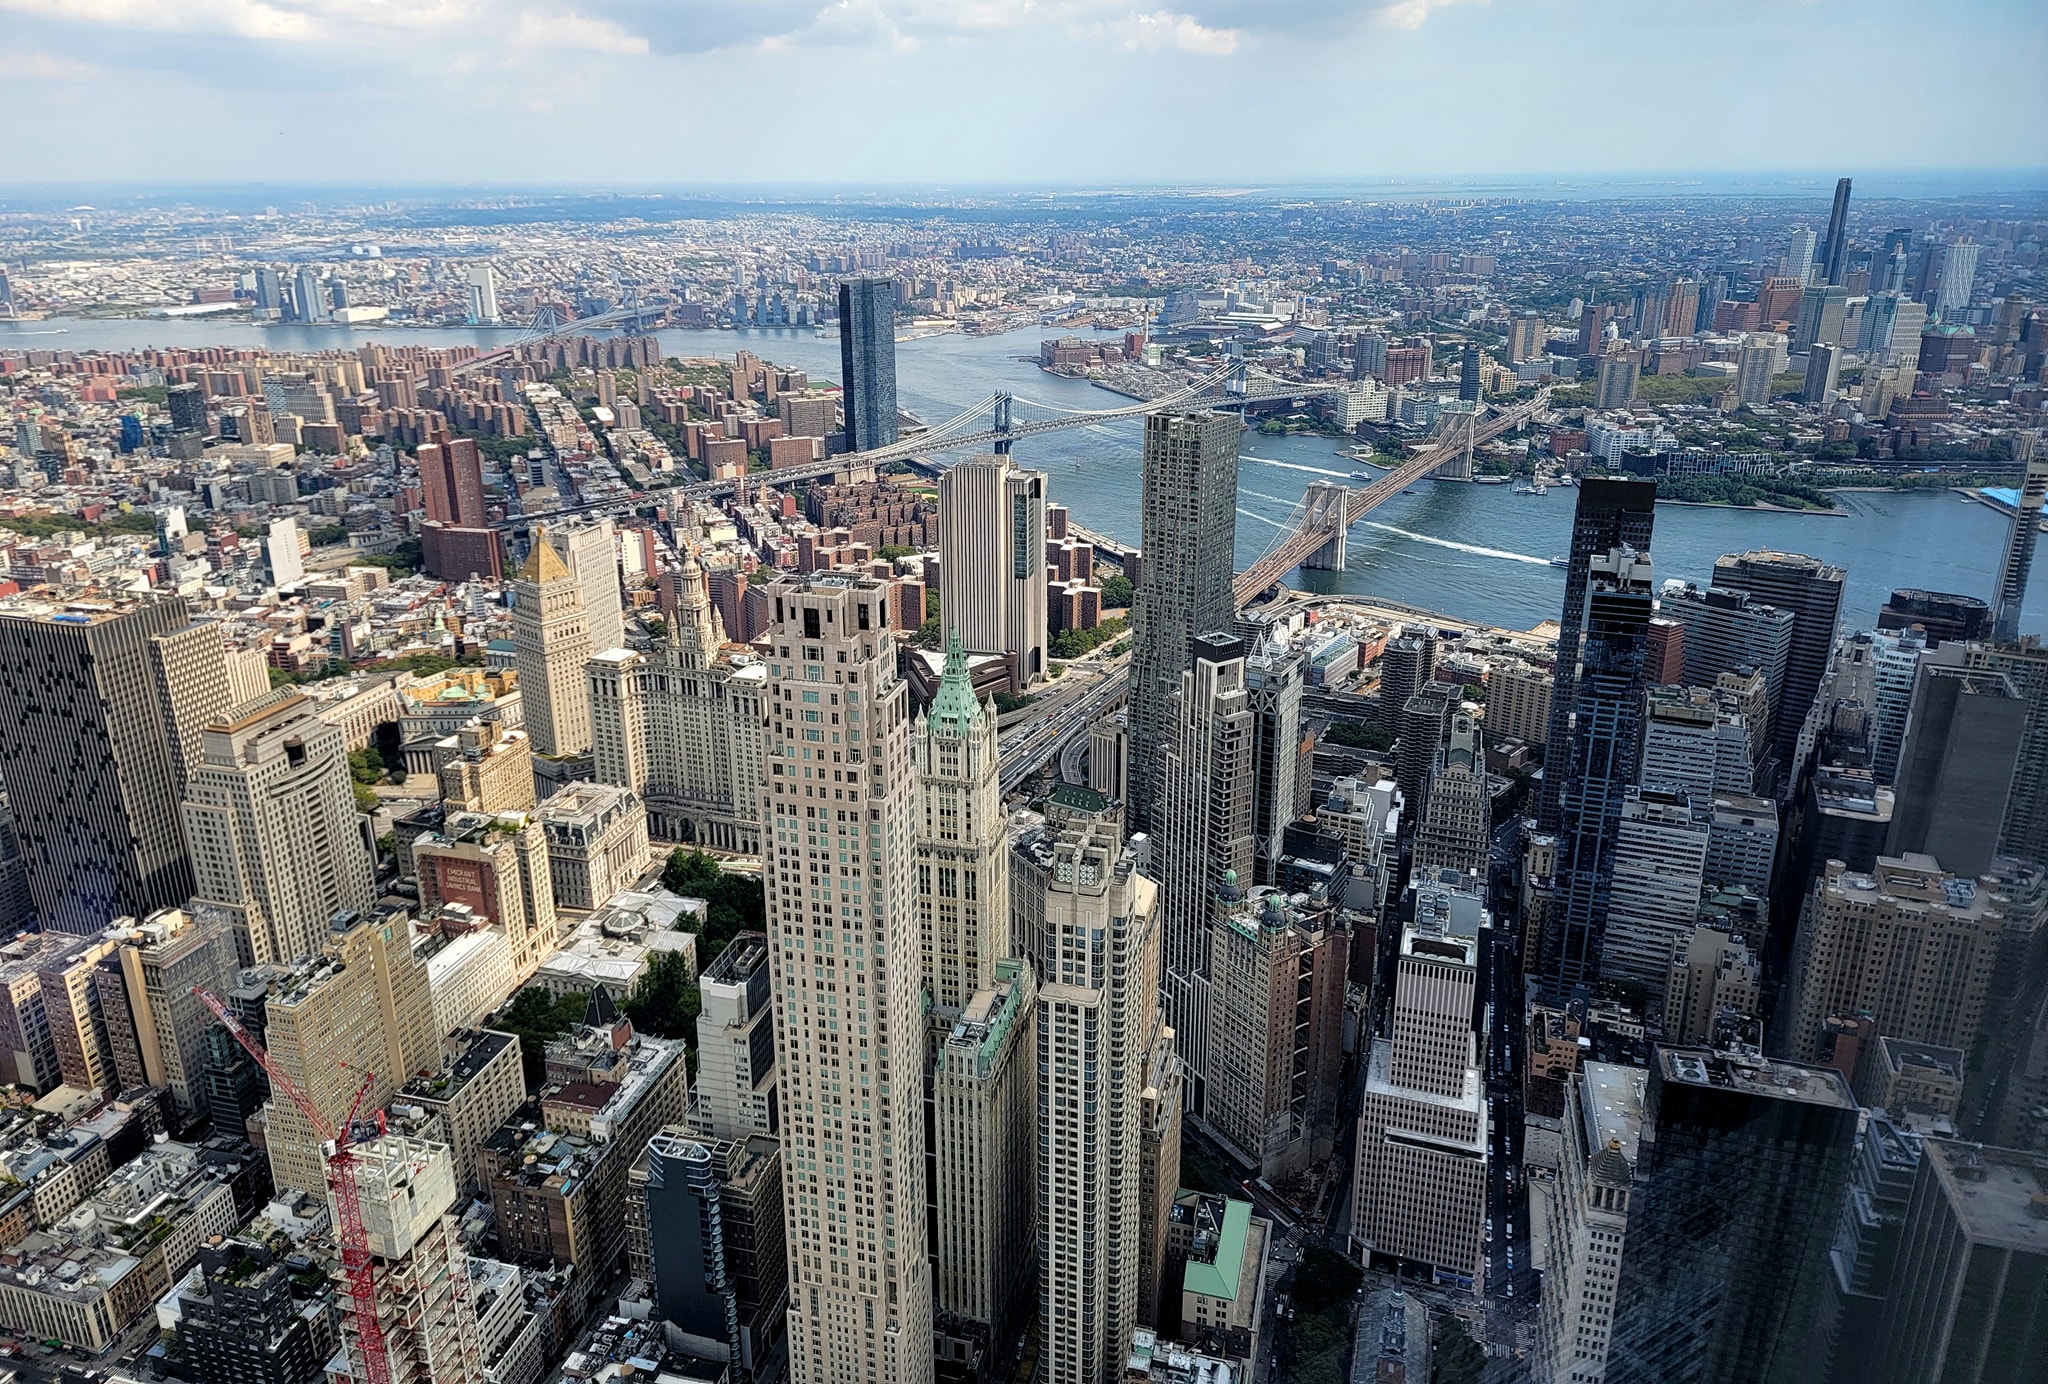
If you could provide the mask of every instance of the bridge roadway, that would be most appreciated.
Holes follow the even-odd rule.
[[[1099,685],[1080,702],[999,742],[1002,790],[1007,794],[1057,757],[1064,758],[1077,737],[1084,736],[1095,717],[1126,699],[1129,664],[1104,674]],[[1372,484],[1349,492],[1345,506],[1344,532],[1383,503],[1464,452],[1468,441],[1461,428],[1454,438],[1437,443]],[[1234,594],[1238,608],[1243,609],[1332,539],[1337,528],[1331,526],[1296,530],[1234,580]],[[1547,388],[1525,403],[1473,428],[1469,445],[1477,446],[1525,424],[1546,410],[1550,393]],[[1298,508],[1295,521],[1300,522],[1304,511]]]

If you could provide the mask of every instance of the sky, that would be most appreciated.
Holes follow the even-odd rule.
[[[0,183],[85,182],[611,186],[763,183],[1082,186],[1334,182],[1565,172],[1989,169],[2048,171],[2048,2],[2030,0],[1024,0],[0,0]]]

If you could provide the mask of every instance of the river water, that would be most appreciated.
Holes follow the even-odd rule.
[[[1348,571],[1303,573],[1297,583],[1314,589],[1380,597],[1485,623],[1523,629],[1559,614],[1563,575],[1547,559],[1567,551],[1575,490],[1555,489],[1543,497],[1514,495],[1508,487],[1423,481],[1352,529]],[[1869,628],[1892,587],[1911,586],[1989,597],[2009,521],[1995,510],[1946,492],[1876,492],[1839,495],[1844,516],[1818,516],[1665,505],[1658,508],[1653,553],[1658,575],[1705,582],[1719,554],[1762,546],[1807,553],[1842,566],[1849,572],[1845,622]],[[950,333],[904,342],[898,348],[899,402],[934,423],[1000,388],[1070,410],[1111,407],[1127,401],[1085,382],[1046,375],[1033,362],[1038,340],[1049,329],[975,338]],[[0,346],[77,350],[212,345],[293,350],[348,348],[365,341],[448,346],[516,340],[517,330],[366,329],[271,326],[200,320],[51,321],[0,324]],[[1018,443],[1018,460],[1048,472],[1052,500],[1067,505],[1081,523],[1128,542],[1138,542],[1142,420],[1125,419],[1033,437]],[[1324,437],[1270,438],[1253,432],[1245,438],[1239,472],[1238,567],[1246,567],[1266,549],[1310,480],[1347,478],[1356,468]],[[837,341],[806,330],[660,332],[665,355],[726,356],[741,348],[827,380],[840,378]],[[2022,624],[2029,632],[2048,632],[2048,593],[2034,579]]]

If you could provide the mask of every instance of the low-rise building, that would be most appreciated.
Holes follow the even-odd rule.
[[[633,789],[619,785],[577,782],[559,791],[540,806],[539,815],[546,838],[557,909],[588,913],[637,883],[648,865],[649,841],[646,809]]]
[[[594,986],[602,986],[616,1002],[623,1002],[660,953],[680,953],[692,978],[697,974],[697,938],[707,911],[704,901],[684,898],[656,885],[648,890],[616,893],[600,909],[577,922],[558,950],[545,957],[531,979],[531,984],[558,998],[589,993]],[[696,930],[681,930],[686,918]]]

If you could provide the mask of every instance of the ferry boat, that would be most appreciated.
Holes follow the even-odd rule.
[[[1569,568],[1570,564],[1569,558],[1564,556],[1553,556],[1549,561],[1550,566],[1558,568]]]
[[[1362,469],[1351,472],[1350,479],[1357,481],[1372,481],[1378,479],[1378,473]]]

